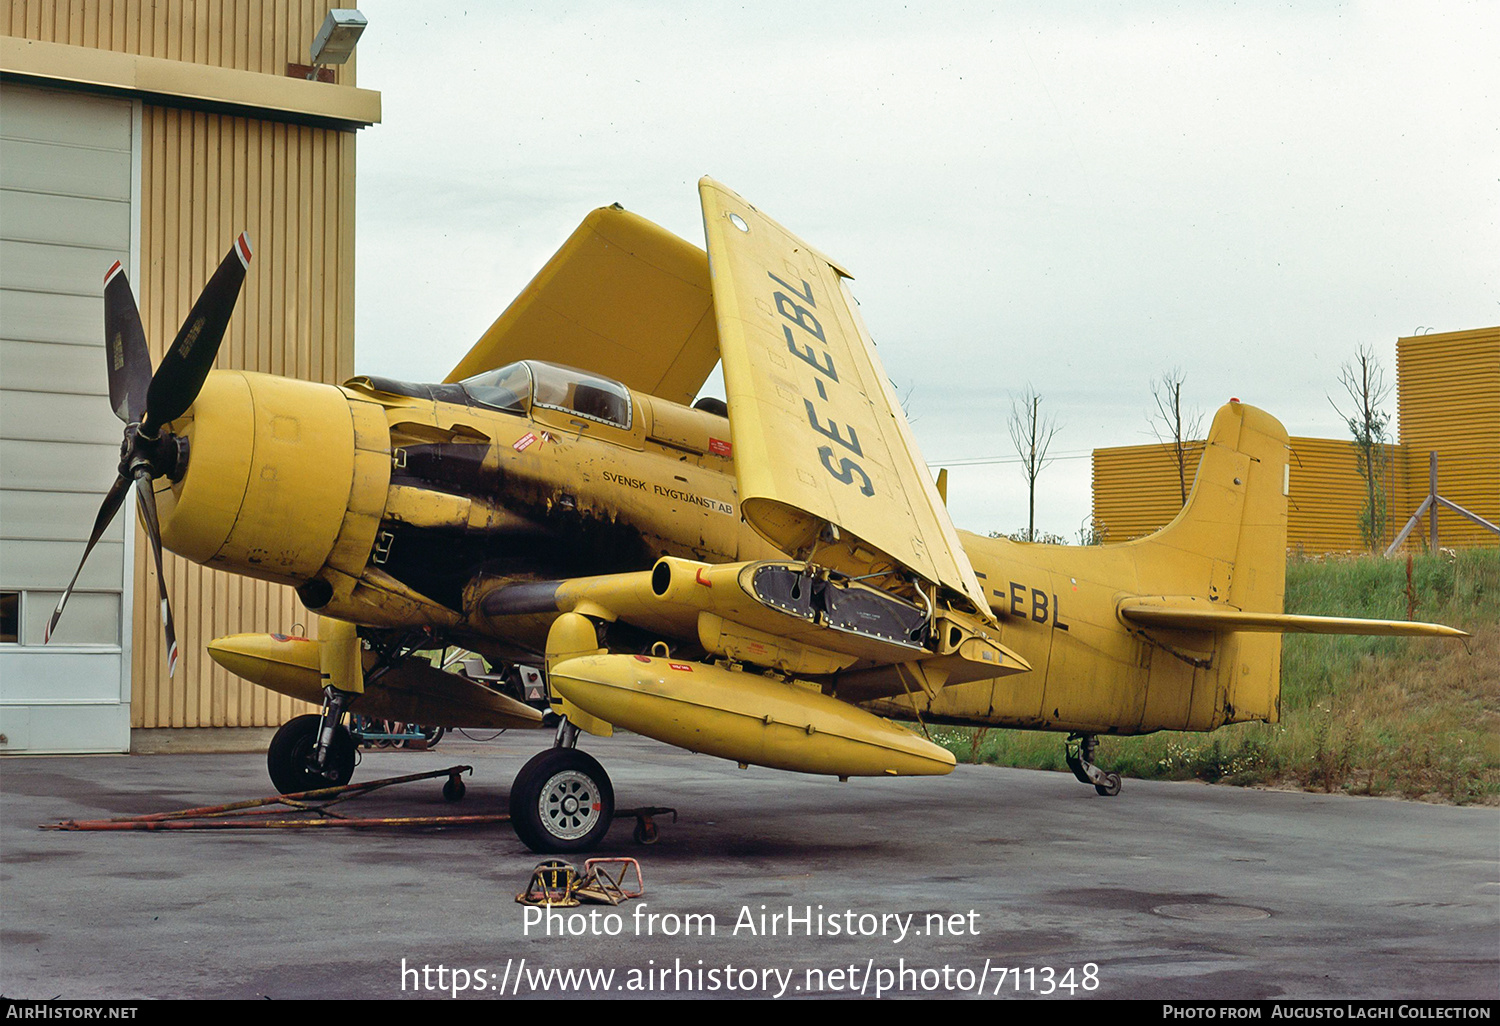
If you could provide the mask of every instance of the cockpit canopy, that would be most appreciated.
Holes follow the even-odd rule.
[[[550,409],[627,430],[632,426],[632,407],[630,391],[618,382],[569,367],[533,360],[513,363],[463,380],[460,385],[474,402],[502,411],[525,414],[529,405]]]

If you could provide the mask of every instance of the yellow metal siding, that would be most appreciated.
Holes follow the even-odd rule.
[[[1358,523],[1365,499],[1365,484],[1358,471],[1351,441],[1296,437],[1290,439],[1292,448],[1288,516],[1288,547],[1312,553],[1364,550]],[[1145,445],[1094,450],[1093,459],[1093,521],[1107,528],[1106,542],[1120,542],[1148,534],[1167,524],[1182,509],[1174,455],[1169,446]],[[1407,505],[1403,454],[1394,446],[1387,448],[1387,539],[1398,530]],[[1187,461],[1189,480],[1196,471],[1202,443],[1194,443]]]
[[[1154,444],[1136,446],[1095,449],[1093,455],[1093,519],[1096,530],[1103,528],[1106,542],[1120,542],[1148,534],[1169,522],[1182,508],[1177,462],[1171,446]],[[1190,490],[1202,452],[1203,442],[1193,442],[1186,454],[1185,469]]]
[[[190,305],[239,230],[249,230],[255,253],[217,365],[325,381],[341,381],[353,373],[353,224],[354,136],[348,133],[147,106],[143,130],[142,280],[136,286],[154,359],[159,359]],[[302,704],[234,678],[208,658],[205,644],[215,636],[246,631],[290,632],[296,623],[310,628],[314,619],[288,589],[212,571],[167,553],[166,573],[177,621],[180,661],[175,679],[168,679],[152,563],[145,537],[138,533],[136,571],[138,602],[134,634],[132,719],[135,726],[244,726],[277,724],[304,708]]]
[[[1441,496],[1491,521],[1500,524],[1500,326],[1476,330],[1400,338],[1397,344],[1399,438],[1408,453],[1410,502],[1399,511],[1396,526],[1398,530],[1428,492],[1430,451],[1438,452],[1438,491]],[[1456,514],[1444,512],[1439,515],[1440,543],[1445,546],[1498,545],[1500,538]],[[1426,538],[1426,519],[1419,529]]]
[[[143,108],[140,280],[134,283],[154,358],[159,360],[199,290],[241,229],[249,231],[256,252],[217,364],[335,383],[353,374],[355,143],[353,133],[148,105]],[[175,679],[168,679],[150,546],[137,526],[132,666],[132,726],[253,726],[278,724],[307,706],[234,678],[207,658],[206,643],[218,635],[251,631],[288,631],[315,621],[289,589],[211,571],[167,552],[164,565],[176,620],[180,659]],[[306,63],[311,41],[334,2],[319,0],[3,0],[0,4],[0,33],[27,39],[284,77],[288,62]],[[354,85],[355,63],[335,69],[340,85]]]
[[[1367,494],[1366,484],[1358,469],[1357,452],[1351,439],[1291,438],[1292,451],[1288,508],[1288,548],[1310,554],[1366,551],[1360,527]],[[1384,446],[1384,478],[1385,514],[1381,545],[1382,549],[1399,529],[1400,510],[1406,508],[1405,456],[1397,446]]]
[[[282,76],[288,63],[307,63],[312,42],[328,10],[341,4],[325,0],[72,0],[6,0],[0,6],[0,30],[15,37]],[[355,57],[334,70],[338,84],[353,85],[355,77]]]
[[[1428,452],[1439,452],[1439,494],[1493,522],[1500,522],[1500,327],[1398,339],[1397,356],[1399,444],[1387,447],[1385,543],[1389,543],[1428,493]],[[1364,550],[1359,524],[1366,486],[1358,472],[1353,445],[1349,439],[1292,438],[1288,546],[1311,554]],[[1164,445],[1095,449],[1093,459],[1094,521],[1108,528],[1107,541],[1123,541],[1150,533],[1169,522],[1181,507],[1172,452]],[[1447,546],[1496,546],[1500,538],[1454,513],[1440,514],[1440,544]],[[1426,519],[1407,541],[1408,548],[1425,545],[1428,531]],[[1197,453],[1190,455],[1189,468],[1196,468]]]

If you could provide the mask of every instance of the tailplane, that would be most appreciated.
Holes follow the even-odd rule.
[[[1120,600],[1119,614],[1128,622],[1161,628],[1218,632],[1351,634],[1462,637],[1467,633],[1440,624],[1287,614],[1283,612],[1288,495],[1290,482],[1289,439],[1281,424],[1263,411],[1233,401],[1217,412],[1189,499],[1177,517],[1159,531],[1134,543],[1143,547],[1142,588],[1163,590],[1161,595],[1145,594]]]
[[[1289,439],[1283,425],[1264,411],[1232,400],[1215,415],[1189,498],[1178,516],[1158,532],[1126,544],[1136,548],[1138,592],[1118,598],[1116,614],[1136,635],[1198,667],[1186,728],[1211,729],[1225,722],[1277,719],[1282,633],[1306,633],[1465,637],[1465,632],[1439,624],[1286,614],[1284,610],[1288,496],[1290,488]],[[1161,668],[1152,666],[1151,685],[1159,689]]]

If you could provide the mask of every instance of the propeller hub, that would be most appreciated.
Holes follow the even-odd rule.
[[[135,479],[145,476],[152,478],[166,477],[174,483],[180,482],[186,472],[190,450],[189,439],[166,431],[151,439],[143,433],[139,424],[129,424],[125,429],[118,470],[121,477]]]

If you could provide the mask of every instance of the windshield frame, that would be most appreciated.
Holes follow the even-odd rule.
[[[529,361],[518,361],[470,377],[458,382],[471,402],[485,408],[512,414],[527,415],[534,396],[535,378]],[[526,380],[524,389],[507,388],[514,396],[513,402],[503,405],[485,398],[475,390],[481,388],[500,391],[499,382],[510,379],[517,368],[523,372]],[[481,379],[494,379],[494,383],[481,383]]]
[[[635,420],[635,406],[630,389],[622,383],[608,377],[569,366],[541,361],[523,361],[528,364],[532,377],[531,407],[555,411],[571,417],[577,417],[621,431],[631,431]],[[624,402],[624,422],[580,410],[575,407],[543,401],[538,393],[543,384],[564,383],[571,385],[575,397],[577,386],[584,385],[606,393]]]

